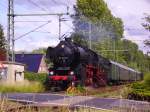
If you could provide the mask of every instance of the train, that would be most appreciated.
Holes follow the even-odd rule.
[[[60,42],[55,48],[50,47],[49,46],[46,52],[46,59],[53,63],[53,67],[49,67],[49,72],[48,79],[50,88],[51,87],[59,87],[63,89],[66,89],[72,82],[76,85],[87,86],[98,87],[105,86],[109,84],[118,84],[136,81],[142,80],[143,78],[143,74],[133,69],[118,63],[110,60],[102,56],[97,54],[97,53],[90,49],[77,43],[73,42],[71,38],[65,38],[65,40],[61,41]]]

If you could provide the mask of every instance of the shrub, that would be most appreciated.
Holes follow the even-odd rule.
[[[42,83],[45,90],[49,90],[51,88],[49,87],[50,85],[49,86],[48,74],[44,73],[37,73],[29,72],[25,72],[25,76],[24,74],[25,78],[26,79],[30,81],[36,81],[41,83],[41,85]]]
[[[148,72],[146,75],[145,73],[144,80],[145,81],[139,82],[138,82],[131,84],[131,91],[128,95],[129,98],[137,100],[145,100],[150,101],[150,75]]]
[[[24,76],[25,78],[26,79],[30,81],[34,81],[41,82],[43,85],[45,83],[47,76],[47,74],[45,73],[37,73],[29,72],[25,72]]]
[[[146,73],[144,77],[144,81],[145,85],[149,86],[150,88],[150,72]]]
[[[79,85],[78,84],[77,89],[78,91],[82,93],[84,93],[86,90],[83,86]]]

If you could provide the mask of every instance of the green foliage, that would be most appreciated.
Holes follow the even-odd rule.
[[[138,98],[138,100],[146,100],[150,99],[150,73],[149,71],[146,75],[145,73],[144,80],[145,81],[139,82],[138,82],[131,84],[131,89],[130,94],[129,92],[130,97],[134,97],[131,99],[135,99]]]
[[[108,10],[106,3],[102,0],[77,0],[77,6],[80,12],[85,16],[93,20],[93,21],[97,20],[101,20],[102,21],[106,20],[105,16],[106,18],[109,14],[110,16],[110,10]]]
[[[84,46],[88,46],[88,43],[83,35],[75,34],[76,33],[72,34],[70,38],[72,38],[74,42]]]
[[[140,99],[143,97],[143,98],[146,97],[150,97],[150,86],[148,86],[144,83],[140,82],[137,82],[131,85],[131,92],[128,94],[138,96],[142,97]]]
[[[44,73],[37,73],[29,72],[25,72],[24,76],[25,78],[26,79],[30,81],[35,81],[41,83],[43,86],[44,90],[49,90],[50,89],[49,86],[50,86],[49,83],[48,74]]]
[[[150,31],[150,15],[146,15],[146,17],[144,18],[146,22],[147,23],[144,23],[142,24],[145,29],[149,31]]]
[[[46,80],[47,76],[47,74],[45,73],[35,73],[29,72],[25,72],[24,76],[25,78],[26,79],[30,81],[36,81],[41,83],[44,84]]]
[[[146,17],[144,18],[146,22],[141,25],[147,30],[150,31],[150,15],[146,15]],[[149,47],[150,47],[150,39],[148,39],[144,41],[144,44]]]
[[[46,49],[48,48],[38,48],[40,49],[36,49],[32,51],[32,53],[45,54],[46,54]]]
[[[119,18],[114,17],[111,13],[111,12],[108,8],[106,3],[102,0],[77,0],[77,6],[75,8],[76,15],[78,15],[78,17],[73,17],[74,20],[75,32],[78,33],[86,34],[87,32],[84,28],[84,31],[81,27],[81,26],[88,27],[84,24],[89,22],[92,23],[93,26],[94,24],[95,30],[93,27],[92,32],[96,32],[100,34],[101,34],[101,32],[100,30],[104,30],[108,33],[104,34],[104,36],[103,38],[108,36],[112,38],[121,38],[123,35],[123,23],[121,19]],[[101,29],[97,31],[96,29],[99,28]]]
[[[32,82],[34,81],[30,82],[26,81],[24,82],[12,84],[1,83],[0,86],[0,92],[5,93],[7,93],[12,92],[10,93],[15,92],[19,92],[23,93],[22,92],[26,93],[33,92],[31,93],[35,92],[35,93],[39,92],[43,92],[44,90],[43,84],[42,84],[39,82],[34,82],[36,81]]]
[[[6,50],[6,43],[3,30],[2,26],[0,24],[0,50]]]
[[[147,73],[146,73],[144,77],[144,81],[145,85],[148,85],[146,86],[150,87],[150,72],[149,72]]]
[[[92,38],[99,36],[97,40],[92,42],[92,49],[103,56],[114,61],[116,61],[130,67],[145,73],[146,72],[150,71],[150,58],[148,55],[144,55],[142,51],[139,50],[138,46],[134,43],[128,40],[120,40],[123,36],[123,23],[121,19],[113,16],[108,8],[106,3],[102,0],[77,0],[77,5],[75,8],[75,12],[77,16],[73,17],[74,21],[73,23],[75,27],[75,34],[77,35],[79,32],[80,36],[76,36],[75,41],[83,46],[85,42],[88,43],[87,38],[89,35],[88,31],[89,29],[86,23],[92,23],[92,27],[94,27],[98,26],[96,29],[92,28],[92,34],[93,32]],[[150,22],[149,20],[149,16],[145,18],[148,23]],[[85,36],[83,39],[81,35]],[[99,30],[95,31],[98,27]],[[104,33],[104,35],[100,34]],[[82,27],[80,26],[83,25]],[[81,29],[82,31],[79,30]]]
[[[82,93],[86,92],[86,90],[83,86],[79,85],[78,84],[77,89],[80,93]]]
[[[108,39],[106,38],[99,42],[93,42],[92,44],[93,50],[94,50],[103,56],[107,58],[118,62],[135,69],[143,72],[148,72],[150,69],[150,57],[148,55],[144,55],[142,51],[139,50],[138,46],[134,43],[128,40],[119,40],[121,39],[113,40],[108,38]],[[114,51],[116,50],[125,50],[123,51]]]

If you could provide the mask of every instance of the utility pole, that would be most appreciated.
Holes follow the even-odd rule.
[[[8,22],[7,37],[7,61],[9,61],[10,59],[9,60],[10,54],[9,54],[11,51],[11,61],[14,62],[15,61],[15,57],[14,46],[14,1],[12,0],[8,0],[8,16],[7,14],[8,18]]]
[[[61,23],[62,21],[66,21],[68,20],[64,18],[60,18],[64,15],[60,14],[58,15],[59,19],[59,40],[61,41],[62,40],[61,35]]]
[[[59,26],[59,40],[61,40],[61,22],[64,21],[68,21],[61,17],[64,15],[69,15],[68,9],[67,8],[67,13],[54,13],[40,14],[14,14],[15,18],[17,16],[58,16]]]
[[[60,18],[64,15],[69,15],[69,7],[67,7],[67,13],[52,13],[42,14],[44,13],[38,14],[14,14],[14,0],[8,0],[8,15],[7,13],[8,19],[7,34],[7,61],[10,61],[15,62],[15,41],[16,39],[14,37],[14,17],[19,16],[51,16],[51,15],[55,16],[59,16],[59,39],[61,39],[61,21],[64,21]],[[10,54],[11,52],[11,55]],[[11,60],[10,58],[11,57]]]
[[[58,15],[59,19],[59,40],[61,40],[61,19],[62,15]]]

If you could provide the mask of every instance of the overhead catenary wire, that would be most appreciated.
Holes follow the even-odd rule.
[[[40,6],[36,3],[31,0],[26,0],[29,2],[43,11],[48,12],[48,10]]]
[[[30,31],[20,36],[15,39],[16,40],[20,39],[29,34],[37,30],[38,29],[39,29],[50,23],[52,21],[48,21],[47,23],[41,25]]]
[[[65,22],[67,21],[64,21],[63,24],[64,24],[73,30],[76,29]]]
[[[48,8],[47,5],[44,5],[45,9],[47,9],[49,12],[49,7],[50,9],[49,5]],[[45,1],[37,0],[39,3],[40,4],[42,5],[42,1],[43,2]]]
[[[35,31],[33,32],[44,33],[51,34],[51,32],[39,31]]]
[[[45,21],[27,21],[23,20],[25,21],[14,21],[17,22],[47,22],[51,20]]]
[[[68,7],[69,6],[65,3],[59,1],[58,3],[56,0],[51,0],[54,4],[59,5],[63,5]]]

